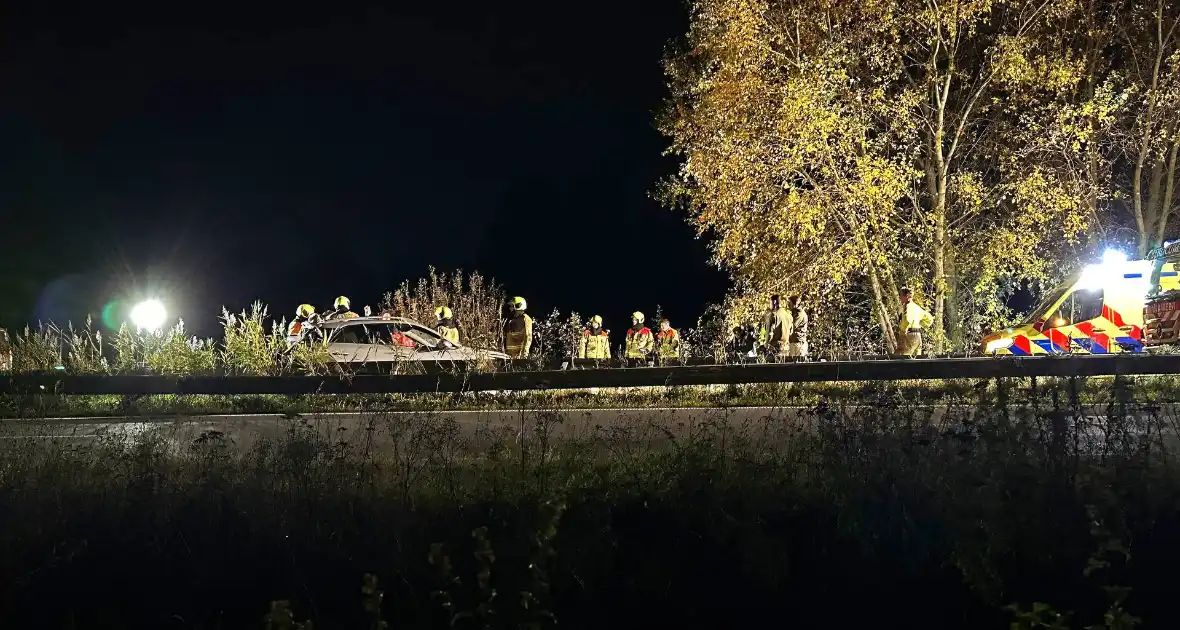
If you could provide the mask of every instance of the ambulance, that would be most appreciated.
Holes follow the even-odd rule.
[[[1108,251],[1100,264],[1089,265],[1055,290],[1050,292],[1030,313],[1029,318],[1017,326],[988,334],[982,341],[982,351],[988,355],[1009,355],[1020,356],[1045,355],[1136,353],[1144,350],[1144,312],[1153,272],[1153,262],[1149,260],[1128,260],[1118,252]],[[1170,263],[1164,265],[1159,276],[1163,291],[1180,289],[1176,268]]]

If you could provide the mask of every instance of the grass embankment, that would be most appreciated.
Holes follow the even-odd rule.
[[[988,380],[951,379],[939,381],[913,381],[761,384],[720,387],[694,386],[634,388],[603,388],[595,391],[567,390],[497,393],[391,395],[337,395],[303,396],[258,395],[228,396],[199,395],[121,396],[0,395],[0,418],[131,416],[154,416],[258,413],[287,415],[338,412],[529,409],[576,409],[676,407],[815,406],[819,404],[852,405],[869,398],[890,398],[900,404],[949,405],[975,405],[984,397],[993,396],[1001,383],[1015,404],[1036,401],[1040,404],[1076,402],[1087,405],[1108,405],[1115,377],[1094,377],[1074,380],[1057,378]],[[1146,404],[1180,402],[1180,377],[1174,376],[1121,377],[1134,386],[1130,388],[1135,402]]]
[[[1155,421],[1139,417],[1079,428],[1020,404],[1021,392],[1001,386],[977,392],[975,423],[932,432],[917,419],[925,414],[892,392],[864,398],[872,414],[822,410],[807,430],[785,421],[732,425],[707,421],[688,427],[624,423],[572,441],[547,439],[560,414],[532,413],[525,442],[512,433],[474,438],[441,413],[375,417],[371,433],[326,437],[297,421],[283,439],[259,443],[243,454],[218,434],[205,435],[181,449],[148,435],[142,442],[5,440],[0,465],[0,609],[10,627],[79,628],[257,628],[272,601],[271,627],[310,617],[318,628],[376,628],[379,615],[392,627],[548,627],[550,613],[566,628],[637,627],[746,627],[788,624],[809,627],[1000,628],[1019,618],[1029,628],[1034,601],[1074,613],[1072,628],[1135,613],[1158,627],[1175,627],[1174,576],[1180,553],[1180,478]],[[1126,380],[1106,391],[1115,411],[1139,395]],[[1069,411],[1070,390],[1057,392],[1058,411]],[[1024,617],[1004,609],[1015,603]]]

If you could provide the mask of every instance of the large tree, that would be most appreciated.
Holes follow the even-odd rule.
[[[785,289],[839,302],[851,290],[867,294],[887,345],[892,346],[897,288],[903,282],[925,292],[936,318],[936,329],[955,338],[972,317],[994,316],[1001,304],[995,284],[1039,277],[1092,226],[1107,156],[1086,143],[1109,130],[1109,110],[1118,104],[1096,81],[1094,37],[1073,37],[1104,18],[1084,2],[1013,0],[874,0],[854,4],[832,0],[696,0],[686,44],[669,57],[666,67],[672,96],[660,126],[684,162],[664,189],[665,199],[685,207],[700,231],[712,237],[714,262],[732,271],[738,293],[734,302]],[[1089,171],[1078,172],[1076,164],[1090,156]]]
[[[1121,117],[1122,147],[1128,167],[1129,186],[1127,192],[1138,235],[1138,252],[1141,256],[1165,239],[1170,219],[1176,209],[1176,176],[1178,151],[1180,147],[1180,5],[1162,0],[1142,0],[1117,4],[1122,10],[1117,25],[1117,38],[1123,69],[1114,73],[1113,80],[1121,81],[1129,104],[1126,116]]]

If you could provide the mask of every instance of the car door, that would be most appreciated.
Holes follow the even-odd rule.
[[[332,329],[329,334],[328,347],[328,352],[336,362],[350,364],[358,362],[358,358],[365,355],[364,349],[367,344],[362,342],[368,340],[364,330],[359,324],[343,324]]]
[[[389,364],[412,360],[415,350],[396,342],[392,334],[397,328],[396,323],[372,322],[364,325],[368,335],[368,344],[365,350],[366,361],[372,363]]]

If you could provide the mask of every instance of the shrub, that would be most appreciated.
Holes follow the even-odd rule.
[[[224,338],[220,356],[221,365],[227,375],[270,375],[277,374],[282,363],[281,356],[287,347],[284,322],[272,324],[269,334],[266,327],[267,309],[261,302],[255,302],[248,311],[244,310],[236,315],[223,308],[222,318]]]
[[[201,375],[214,374],[217,370],[217,354],[213,341],[209,339],[203,340],[186,335],[183,321],[179,321],[173,328],[159,334],[145,335],[143,341],[146,366],[154,373],[163,374],[186,374]]]
[[[430,326],[436,321],[435,309],[440,306],[450,306],[459,322],[462,345],[497,350],[503,346],[503,310],[506,299],[503,289],[492,280],[486,280],[476,271],[465,278],[461,270],[450,274],[438,272],[431,266],[427,276],[412,284],[408,280],[394,291],[385,294],[380,305],[380,311],[409,318]]]

